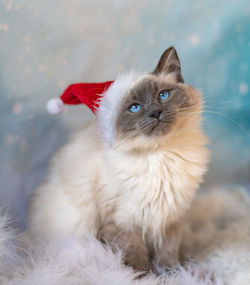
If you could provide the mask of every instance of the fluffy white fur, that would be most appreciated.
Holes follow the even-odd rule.
[[[9,247],[13,234],[13,230],[9,227],[10,219],[3,209],[0,209],[0,249],[0,258],[1,262],[3,258],[7,253],[8,256]]]
[[[192,256],[197,263],[204,265],[213,270],[220,271],[222,277],[226,284],[239,285],[250,285],[250,223],[249,219],[250,215],[250,208],[249,197],[247,193],[238,190],[231,193],[221,192],[213,192],[208,195],[205,193],[196,200],[189,214],[186,218],[182,251],[185,256]]]
[[[14,244],[14,240],[15,232],[13,228],[11,228],[11,220],[7,213],[7,210],[3,208],[5,207],[0,207],[0,276],[5,273],[9,272],[10,270],[11,265],[16,264],[17,261],[18,263],[19,258],[17,254],[16,253],[16,249]]]
[[[240,191],[227,192],[217,191],[200,195],[193,205],[186,220],[181,253],[192,257],[198,265],[189,265],[185,268],[180,266],[168,273],[158,277],[151,275],[139,280],[134,280],[135,274],[130,268],[122,264],[122,255],[119,250],[115,255],[109,248],[104,246],[94,238],[89,237],[83,240],[67,239],[58,243],[30,244],[26,254],[16,255],[14,246],[12,246],[13,234],[8,225],[8,217],[1,211],[0,222],[0,240],[3,241],[0,245],[1,258],[0,269],[0,284],[11,285],[31,285],[35,284],[44,285],[75,285],[79,284],[90,285],[100,284],[105,285],[113,284],[161,285],[250,285],[249,271],[250,263],[250,241],[249,204]],[[7,269],[5,265],[7,261],[9,265]]]
[[[99,126],[100,133],[102,137],[104,142],[110,145],[113,141],[115,132],[115,121],[119,108],[119,107],[127,92],[132,85],[136,81],[140,78],[140,74],[134,71],[129,72],[131,73],[126,73],[118,75],[116,79],[108,89],[102,96],[100,101],[100,105],[97,111],[97,118]]]

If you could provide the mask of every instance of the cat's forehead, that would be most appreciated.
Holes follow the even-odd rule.
[[[175,80],[172,76],[168,76],[162,77],[149,74],[142,77],[138,80],[134,82],[133,82],[132,86],[128,89],[127,95],[125,99],[142,99],[140,98],[146,95],[144,94],[154,94],[161,91],[169,89],[171,89],[176,85],[176,81]]]

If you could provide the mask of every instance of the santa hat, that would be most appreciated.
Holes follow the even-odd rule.
[[[59,98],[55,98],[48,101],[47,106],[48,112],[55,114],[61,112],[64,108],[64,104],[84,104],[88,106],[95,115],[96,113],[100,132],[105,142],[112,143],[114,137],[115,127],[115,119],[119,110],[119,106],[126,94],[129,89],[136,80],[138,80],[139,74],[135,72],[131,72],[129,73],[118,75],[115,81],[108,81],[100,83],[78,83],[70,85]]]
[[[47,108],[48,112],[54,114],[62,112],[64,108],[64,104],[74,105],[79,104],[85,104],[90,108],[93,113],[97,113],[96,112],[99,106],[100,97],[109,87],[114,81],[105,81],[107,82],[95,83],[80,83],[72,84],[66,88],[66,89],[60,97],[61,98],[54,98],[49,100],[47,104]]]

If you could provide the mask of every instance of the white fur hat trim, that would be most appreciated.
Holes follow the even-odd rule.
[[[64,105],[63,101],[59,98],[54,98],[50,99],[47,103],[46,108],[48,112],[52,114],[56,114],[61,113],[64,109]]]

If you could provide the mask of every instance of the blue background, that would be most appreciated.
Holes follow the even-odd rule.
[[[250,2],[246,0],[229,1],[223,0],[200,1],[194,0],[185,1],[147,0],[121,0],[113,1],[74,0],[68,1],[50,0],[1,0],[0,5],[0,183],[0,201],[9,206],[11,212],[17,219],[20,226],[25,225],[27,199],[34,188],[44,178],[48,161],[53,152],[65,142],[70,132],[81,127],[84,123],[92,118],[91,112],[85,107],[70,107],[61,115],[52,116],[46,113],[45,106],[48,99],[59,95],[68,84],[81,81],[102,81],[114,79],[117,73],[134,68],[152,72],[163,50],[173,44],[179,52],[185,81],[202,90],[205,103],[204,128],[210,139],[210,146],[212,153],[210,168],[203,186],[217,187],[223,185],[229,188],[233,185],[248,188],[250,177],[250,19]]]

